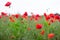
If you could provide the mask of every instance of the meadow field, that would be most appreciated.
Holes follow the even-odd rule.
[[[60,40],[60,16],[59,15],[55,15],[51,13],[52,14],[47,15],[45,12],[43,16],[42,16],[38,14],[36,15],[33,14],[30,16],[29,17],[27,12],[26,12],[22,15],[18,14],[10,15],[5,14],[7,13],[1,12],[0,19],[0,40]]]
[[[29,13],[28,12],[24,12],[22,16],[19,12],[19,15],[18,13],[16,14],[12,14],[11,12],[11,15],[6,12],[2,12],[4,11],[0,12],[1,16],[0,14],[0,40],[60,40],[60,14],[49,13],[49,15],[46,14],[48,13],[43,13],[43,15],[42,15],[31,13],[31,16],[28,16]],[[8,3],[4,4],[5,7],[9,9],[12,7],[11,4],[11,2],[6,2]],[[2,4],[3,4],[3,3],[2,2]],[[13,10],[13,9],[12,8],[12,10]]]

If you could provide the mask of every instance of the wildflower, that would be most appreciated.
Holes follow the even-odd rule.
[[[49,16],[52,18],[54,18],[55,15],[52,13],[51,12]]]
[[[6,7],[7,5],[7,7],[11,5],[11,2],[7,2],[5,5]]]
[[[38,14],[36,16],[35,14],[35,18],[34,16],[35,20],[37,20],[42,17]]]
[[[40,17],[39,13],[38,15],[37,13],[36,17]]]
[[[45,31],[43,30],[39,33],[42,35],[44,35]]]
[[[15,15],[13,14],[10,16],[15,17]]]
[[[38,20],[40,18],[36,17],[35,16],[35,20]]]
[[[54,37],[55,36],[54,33],[50,33],[49,35],[48,33],[48,38],[50,39]]]
[[[41,29],[42,28],[42,24],[36,24],[36,29]]]
[[[22,15],[27,16],[28,16],[28,13],[26,12]]]
[[[50,18],[50,16],[46,16],[46,17],[47,22]]]
[[[28,19],[28,16],[23,15],[22,18]]]
[[[18,18],[19,18],[19,14],[16,14],[15,17]]]
[[[22,17],[26,19],[28,18],[28,16],[27,12],[25,12]]]
[[[49,21],[53,23],[55,21],[52,19]]]
[[[45,18],[47,16],[45,12],[44,14]]]
[[[36,15],[32,14],[32,18],[36,17],[34,16]]]
[[[2,14],[0,15],[7,16],[7,13],[3,12],[0,13]]]
[[[9,18],[11,22],[15,22],[16,21],[12,18],[14,17],[9,17]]]
[[[0,20],[2,18],[1,14],[0,16]]]
[[[54,17],[55,19],[59,19],[59,15],[55,15]]]

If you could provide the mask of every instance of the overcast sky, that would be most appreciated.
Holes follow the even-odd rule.
[[[39,14],[42,15],[45,11],[48,15],[50,12],[56,13],[56,12],[60,13],[60,0],[0,0],[0,12],[3,12],[1,11],[6,12],[12,14],[18,13],[23,14],[26,10],[30,16],[31,11],[32,12],[35,14]],[[11,8],[6,7],[3,5],[7,2],[9,1],[13,4],[11,4]],[[48,8],[48,13],[47,11]]]

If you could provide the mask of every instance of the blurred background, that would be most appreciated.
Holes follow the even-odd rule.
[[[28,12],[28,16],[29,14],[30,16],[32,11],[34,14],[38,14],[43,15],[44,11],[45,12],[48,14],[53,13],[59,13],[60,15],[60,0],[0,0],[0,12],[7,12],[9,14],[13,14],[20,13],[21,15],[26,11]],[[8,1],[12,3],[10,7],[10,8],[4,6],[7,1],[8,3]]]

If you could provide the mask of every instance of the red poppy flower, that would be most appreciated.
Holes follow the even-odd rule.
[[[50,18],[50,16],[46,16],[46,20],[49,20]]]
[[[35,20],[38,20],[40,18],[36,17],[35,16]]]
[[[32,14],[32,18],[36,17],[34,16],[36,15]]]
[[[19,14],[16,14],[15,17],[18,18],[19,18]]]
[[[0,16],[0,20],[2,18],[1,14]]]
[[[28,19],[28,16],[23,15],[22,18]]]
[[[28,13],[26,12],[22,15],[27,16],[28,16]]]
[[[59,19],[59,15],[55,15],[55,17],[54,15],[55,19]]]
[[[42,24],[36,24],[36,29],[41,29],[42,28]]]
[[[53,18],[54,18],[55,15],[52,13],[51,12],[49,16]]]
[[[42,35],[44,35],[45,31],[43,30],[39,33]]]
[[[2,14],[0,15],[7,16],[7,13],[3,12],[0,13]]]
[[[38,15],[37,13],[36,17],[40,17],[39,13]]]
[[[50,39],[54,37],[55,36],[54,33],[50,33],[49,35],[48,33],[48,38]]]
[[[45,12],[44,14],[45,18],[47,16]]]
[[[15,15],[13,13],[11,16],[15,17]]]
[[[6,6],[10,6],[11,4],[11,2],[8,2],[4,5]]]
[[[53,23],[55,21],[52,19],[49,21]]]

